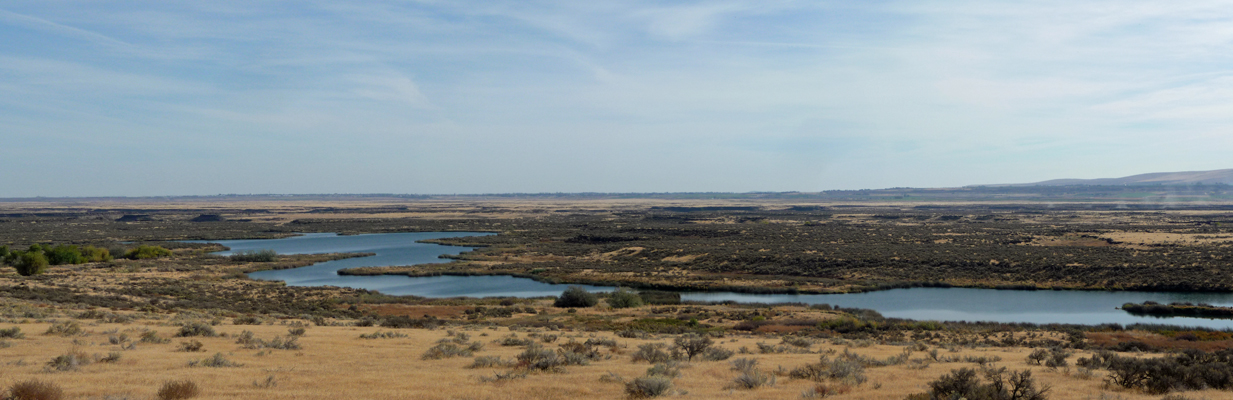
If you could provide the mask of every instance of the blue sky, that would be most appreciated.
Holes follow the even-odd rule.
[[[485,2],[263,2],[241,1],[171,2],[11,1],[0,6],[0,197],[278,193],[413,193],[775,191],[946,186],[1122,176],[1148,172],[1233,168],[1233,3],[1201,0],[1182,4],[1142,1],[851,1],[607,2],[549,1]]]

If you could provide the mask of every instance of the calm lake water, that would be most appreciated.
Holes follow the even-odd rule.
[[[682,293],[682,300],[757,302],[763,303],[794,302],[874,309],[888,317],[930,320],[1092,324],[1111,323],[1159,323],[1216,328],[1233,328],[1233,320],[1213,320],[1197,318],[1161,318],[1133,316],[1115,308],[1124,303],[1150,300],[1163,303],[1183,301],[1233,306],[1233,293],[1125,292],[1088,291],[1027,291],[957,288],[912,288],[853,294],[807,295],[759,295],[722,292]],[[330,233],[316,233],[284,239],[214,241],[232,249],[218,254],[228,255],[235,251],[271,249],[281,254],[306,254],[348,252],[372,252],[375,256],[332,261],[295,269],[257,272],[248,275],[254,279],[281,280],[292,286],[336,286],[369,289],[392,295],[413,295],[429,297],[482,297],[503,296],[526,297],[557,296],[566,286],[507,276],[445,276],[413,278],[402,276],[343,276],[336,273],[338,269],[371,266],[397,266],[449,262],[437,256],[469,251],[473,248],[421,243],[415,241],[438,238],[491,235],[477,232],[425,232],[340,236]],[[614,288],[582,285],[592,291],[609,291]]]

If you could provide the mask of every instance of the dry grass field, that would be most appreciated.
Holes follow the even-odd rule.
[[[214,327],[218,337],[176,337],[180,324],[194,321],[170,315],[148,320],[145,315],[126,323],[103,323],[90,320],[52,318],[41,322],[30,319],[8,319],[0,329],[20,328],[25,338],[5,340],[6,347],[0,350],[0,383],[7,385],[36,378],[61,386],[69,398],[98,399],[152,399],[167,380],[190,380],[201,388],[199,399],[625,399],[625,385],[609,376],[627,380],[642,376],[653,364],[631,361],[640,344],[673,342],[674,334],[647,338],[622,338],[611,333],[476,325],[446,326],[435,329],[400,329],[348,326],[314,326],[310,321],[270,320],[261,325],[234,325],[225,320]],[[851,391],[831,398],[872,399],[900,398],[928,390],[927,383],[956,368],[980,368],[978,363],[964,361],[919,363],[911,360],[928,360],[931,346],[877,344],[869,340],[816,339],[799,353],[759,354],[758,343],[777,344],[782,340],[775,335],[735,333],[714,339],[716,346],[739,352],[726,361],[682,361],[679,365],[680,375],[672,379],[670,398],[794,399],[819,383],[790,377],[785,372],[818,361],[822,354],[834,358],[848,352],[876,359],[888,359],[910,350],[909,361],[898,365],[865,368],[866,382],[849,385]],[[942,357],[998,359],[987,366],[1031,370],[1038,384],[1050,386],[1049,399],[1134,399],[1159,398],[1106,386],[1100,371],[1082,378],[1075,367],[1052,369],[1025,363],[1029,348],[951,348],[940,348]],[[515,367],[469,368],[476,357],[491,356],[512,361],[527,346],[502,346],[499,341],[511,335],[554,349],[566,343],[608,339],[617,345],[599,347],[599,357],[585,365],[564,366],[559,372],[530,372],[523,378],[485,383],[484,378],[519,369]],[[740,358],[757,359],[757,368],[774,377],[771,385],[754,389],[733,389],[733,380],[741,373],[733,370],[732,361]],[[483,346],[471,355],[433,360],[420,358],[439,341],[460,334]],[[306,331],[297,340],[300,349],[270,349],[236,343],[246,330],[262,341],[286,336],[298,326]],[[71,371],[50,371],[49,362],[60,355],[81,352],[89,358],[105,358],[118,353],[118,361],[92,361]],[[82,332],[70,335],[46,334],[53,320],[78,322]],[[192,361],[208,359],[218,354],[237,366],[189,366]],[[1230,392],[1203,391],[1182,393],[1188,398],[1233,398]],[[154,332],[167,343],[141,342],[146,332]],[[399,337],[366,339],[360,336],[393,331]],[[184,351],[182,343],[196,341],[202,344],[200,351]],[[839,381],[826,381],[832,387],[845,386]],[[740,348],[753,349],[751,354],[739,354]],[[543,343],[550,334],[557,337],[552,343]]]

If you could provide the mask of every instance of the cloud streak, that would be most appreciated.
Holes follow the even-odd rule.
[[[115,195],[311,192],[479,193],[509,191],[719,191],[843,189],[1031,181],[1065,177],[1088,178],[1154,171],[1228,168],[1225,155],[1207,143],[1226,142],[1220,130],[1233,122],[1233,27],[1233,6],[1216,0],[1177,5],[1143,1],[904,1],[854,2],[736,1],[583,3],[545,0],[525,2],[329,2],[278,4],[230,1],[136,5],[84,2],[56,6],[19,0],[0,11],[0,66],[0,89],[17,95],[0,99],[0,124],[15,127],[0,167],[10,182],[0,196]],[[45,187],[33,177],[48,173],[69,177],[84,169],[128,173],[145,167],[159,184]],[[85,153],[100,145],[140,156],[47,162],[33,156],[45,137],[61,138],[73,152]],[[229,182],[218,174],[256,174]]]

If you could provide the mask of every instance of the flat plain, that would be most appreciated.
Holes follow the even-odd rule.
[[[1025,370],[1047,398],[1155,399],[1169,392],[1189,398],[1233,398],[1227,390],[1119,384],[1119,372],[1089,360],[1112,355],[1129,359],[1172,359],[1188,348],[1216,354],[1233,343],[1229,333],[1165,326],[1048,326],[895,320],[864,310],[794,305],[687,304],[651,295],[666,288],[802,293],[850,292],[914,286],[1229,291],[1232,287],[1233,213],[1211,205],[1126,211],[1113,204],[1051,204],[996,202],[805,202],[789,199],[329,199],[305,201],[0,202],[0,243],[19,250],[36,243],[102,247],[118,254],[143,244],[170,248],[170,257],[51,266],[45,274],[25,277],[6,267],[0,275],[0,328],[15,332],[0,345],[0,383],[6,386],[36,378],[62,387],[70,398],[156,398],[164,382],[188,379],[201,389],[197,398],[413,398],[463,399],[637,397],[639,378],[667,379],[666,396],[686,398],[901,398],[930,392],[939,379],[967,367],[979,380]],[[607,283],[642,290],[649,305],[616,309],[607,295],[594,307],[554,307],[552,299],[432,299],[388,296],[363,290],[327,287],[296,287],[246,279],[245,272],[294,267],[351,255],[283,255],[270,262],[243,261],[207,254],[222,247],[177,241],[285,237],[300,232],[378,233],[410,231],[489,231],[499,235],[439,240],[446,244],[481,246],[452,263],[357,270],[351,274],[506,274],[562,283]],[[677,341],[704,339],[720,350],[707,360],[671,354]],[[456,346],[457,356],[425,359],[435,346]],[[208,326],[220,336],[176,336],[193,326]],[[1062,364],[1028,360],[1043,351],[1060,356]],[[78,364],[60,372],[58,357],[72,354]],[[545,351],[568,361],[545,362]]]

